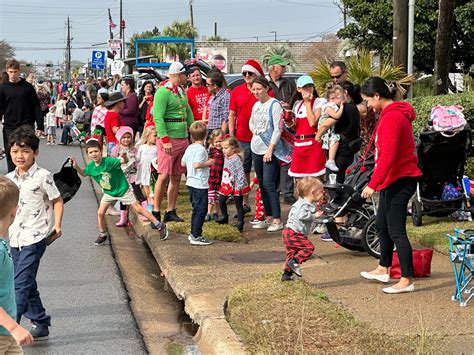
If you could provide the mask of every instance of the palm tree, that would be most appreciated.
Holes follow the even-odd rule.
[[[277,45],[270,46],[265,49],[265,53],[261,58],[262,63],[265,68],[268,68],[268,62],[273,55],[280,55],[284,58],[289,61],[290,64],[288,66],[292,69],[294,69],[295,65],[295,60],[291,51],[287,45],[283,44],[275,44]]]
[[[163,29],[162,34],[169,37],[190,38],[197,38],[197,30],[187,21],[181,21],[175,20],[171,25],[167,26]],[[173,56],[177,59],[183,60],[191,58],[190,47],[186,44],[170,43],[165,45],[166,54]],[[166,55],[162,56],[166,59]]]

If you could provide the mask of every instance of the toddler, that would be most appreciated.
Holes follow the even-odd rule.
[[[192,203],[191,234],[187,237],[191,245],[208,245],[213,243],[202,237],[202,229],[206,215],[208,202],[208,193],[209,167],[214,164],[214,160],[210,159],[204,147],[207,131],[207,125],[200,121],[196,121],[190,126],[189,131],[193,143],[187,147],[181,161],[181,166],[186,167],[187,173],[186,184],[188,187],[189,195]]]
[[[48,105],[49,111],[46,115],[45,124],[47,128],[47,145],[54,145],[57,143],[55,142],[56,136],[56,126],[57,122],[56,113],[56,106],[51,104]]]
[[[339,170],[335,163],[335,157],[338,149],[340,138],[339,134],[336,134],[334,130],[335,120],[338,120],[341,116],[343,112],[344,90],[341,86],[330,84],[328,87],[326,94],[327,103],[321,107],[321,116],[318,122],[318,130],[315,139],[318,141],[322,141],[322,145],[323,149],[329,150],[328,159],[325,166],[333,172],[338,172]]]
[[[242,232],[244,225],[244,217],[243,198],[250,190],[247,181],[243,166],[243,151],[238,141],[232,137],[228,137],[222,143],[222,149],[224,156],[224,164],[220,189],[219,190],[219,203],[222,214],[217,221],[220,224],[227,224],[228,222],[227,201],[229,197],[233,196],[237,212],[238,221],[236,225],[237,229]]]
[[[291,281],[294,273],[297,277],[302,277],[300,264],[304,262],[310,258],[314,250],[314,246],[307,236],[311,233],[311,227],[314,220],[317,216],[316,211],[316,205],[323,197],[324,188],[321,182],[317,179],[313,177],[305,177],[298,181],[297,187],[299,199],[292,206],[288,216],[288,220],[283,232],[283,240],[286,251],[286,260],[284,270],[282,277],[282,281]]]
[[[142,186],[144,190],[146,199],[146,208],[152,211],[153,205],[153,196],[151,188],[150,190],[151,180],[151,164],[157,157],[157,152],[156,139],[157,135],[155,127],[146,127],[142,135],[136,158],[137,160],[137,165],[136,184]]]
[[[221,181],[224,162],[224,157],[221,144],[224,138],[224,131],[220,129],[214,129],[209,138],[209,147],[208,152],[209,158],[214,160],[214,164],[210,168],[208,199],[208,212],[205,221],[217,220],[220,210],[218,202],[218,192]],[[214,206],[216,211],[211,215]]]

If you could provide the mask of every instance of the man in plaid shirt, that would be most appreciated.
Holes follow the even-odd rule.
[[[213,69],[207,73],[206,85],[211,96],[208,105],[208,126],[209,134],[213,129],[221,128],[225,131],[227,131],[227,122],[229,114],[230,98],[230,92],[224,87],[225,79],[223,73],[217,69]]]

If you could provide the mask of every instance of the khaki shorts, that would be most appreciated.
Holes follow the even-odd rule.
[[[134,194],[132,189],[130,187],[125,194],[123,196],[119,197],[115,197],[104,193],[101,200],[101,204],[104,203],[114,204],[116,200],[117,201],[118,201],[125,205],[130,205],[137,201]]]
[[[12,336],[0,336],[0,354],[12,355],[15,354],[23,354],[23,350],[22,350],[21,346],[18,345],[15,340]]]

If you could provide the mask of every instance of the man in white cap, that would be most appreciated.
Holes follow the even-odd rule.
[[[153,115],[157,132],[158,160],[158,169],[159,176],[155,185],[154,198],[154,209],[153,214],[157,219],[161,221],[161,216],[160,209],[167,183],[169,179],[167,194],[167,208],[162,222],[174,221],[181,222],[184,220],[178,216],[176,212],[176,202],[178,194],[181,175],[186,171],[181,165],[181,160],[188,145],[188,128],[194,122],[194,118],[188,102],[184,87],[187,81],[187,71],[185,65],[179,62],[174,62],[170,65],[168,73],[169,80],[157,90],[154,97],[153,110]]]

